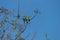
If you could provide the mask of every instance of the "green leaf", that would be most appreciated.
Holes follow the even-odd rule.
[[[12,20],[10,21],[14,22],[16,21]]]

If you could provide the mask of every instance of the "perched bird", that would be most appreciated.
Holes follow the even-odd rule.
[[[26,19],[26,23],[29,23],[30,21],[30,17],[27,17]]]
[[[24,16],[23,19],[24,23],[29,23],[31,18],[26,16]]]

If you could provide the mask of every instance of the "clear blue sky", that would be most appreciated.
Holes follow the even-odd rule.
[[[21,4],[20,2],[20,13],[21,11],[22,15],[26,15],[33,16],[34,14],[34,12],[33,12],[35,8],[38,8],[40,10],[41,14],[37,15],[36,18],[35,18],[31,21],[30,26],[29,24],[26,30],[22,35],[24,38],[29,32],[30,34],[30,36],[25,40],[31,40],[32,36],[33,36],[34,32],[37,32],[37,36],[36,36],[35,40],[46,40],[45,35],[47,31],[48,35],[48,36],[50,40],[60,40],[60,30],[59,32],[60,28],[60,0],[32,0],[31,4],[27,7],[26,12],[27,13],[23,13],[25,5],[29,3],[27,2],[30,0],[20,0]],[[3,6],[8,9],[10,10],[15,9],[16,10],[15,14],[17,14],[17,6],[18,8],[17,4],[18,0],[0,0],[0,7]]]

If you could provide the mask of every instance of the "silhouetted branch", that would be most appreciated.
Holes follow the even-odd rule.
[[[46,40],[49,40],[48,35],[48,33],[46,33]]]
[[[31,20],[35,18],[36,17],[38,13],[40,13],[38,9],[34,10],[35,15],[33,17],[25,16],[22,18],[23,22],[23,24],[22,25],[18,23],[18,20],[21,19],[20,10],[20,0],[18,0],[18,15],[16,16],[12,13],[16,11],[14,10],[12,10],[10,11],[4,7],[1,7],[0,10],[0,15],[4,14],[4,16],[1,22],[0,23],[0,29],[1,27],[0,34],[0,39],[3,40],[9,40],[7,39],[12,40],[11,36],[11,32],[15,30],[16,29],[18,29],[19,30],[16,35],[15,38],[16,36],[15,40],[27,40],[25,39],[28,38],[30,35],[30,34],[27,35],[26,38],[25,38],[21,37],[21,34],[24,33],[24,32],[26,29]],[[10,26],[7,25],[7,28],[5,30],[6,25],[5,27],[6,23],[10,24],[12,27],[9,32],[6,36],[5,35],[4,37],[5,33]],[[32,0],[30,0],[26,6],[25,7],[23,13],[25,13],[25,11],[28,7],[30,4]],[[18,18],[15,20],[9,20],[9,16],[7,15],[10,15],[10,18],[12,16]],[[35,32],[31,40],[34,40],[37,33]]]

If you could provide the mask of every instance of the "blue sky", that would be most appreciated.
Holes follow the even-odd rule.
[[[37,32],[37,36],[36,36],[35,40],[46,40],[45,35],[47,31],[48,35],[48,36],[50,40],[60,40],[60,30],[59,32],[60,28],[60,0],[32,0],[31,4],[29,4],[24,14],[24,9],[25,5],[29,3],[28,1],[30,0],[20,0],[21,4],[20,2],[20,11],[22,15],[24,15],[33,16],[34,14],[34,9],[37,8],[40,10],[40,14],[35,17],[37,18],[34,18],[28,26],[26,30],[22,35],[24,37],[26,37],[27,34],[30,33],[30,36],[25,40],[31,40],[32,36],[33,36],[34,32]],[[10,0],[0,0],[0,7],[4,6],[6,8],[10,10],[15,9],[16,10],[15,14],[17,14],[17,8],[18,8],[17,4],[18,0],[12,0],[14,1]]]

